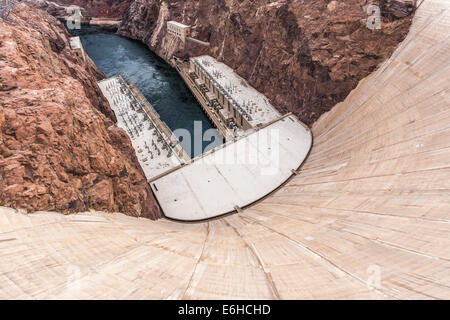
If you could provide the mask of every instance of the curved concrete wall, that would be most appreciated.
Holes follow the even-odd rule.
[[[417,12],[409,35],[390,60],[361,84],[347,99],[322,118],[314,127],[315,145],[300,174],[274,195],[240,214],[203,224],[182,224],[166,221],[139,220],[121,215],[93,213],[73,216],[45,213],[26,216],[4,208],[0,217],[0,298],[280,298],[284,299],[355,298],[411,299],[416,298],[450,298],[450,163],[450,68],[450,42],[448,36],[450,25],[450,3],[446,0],[426,0]]]
[[[152,190],[162,209],[165,217],[179,221],[190,222],[197,222],[225,215],[250,205],[267,196],[286,182],[303,163],[311,149],[312,143],[311,131],[294,116],[289,115],[237,141],[222,146],[196,159],[191,163],[156,180],[151,183]]]

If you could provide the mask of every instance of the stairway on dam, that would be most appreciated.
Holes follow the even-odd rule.
[[[450,26],[450,3],[446,0],[427,0],[420,7],[415,16],[409,35],[390,58],[374,74],[362,81],[347,99],[321,118],[312,129],[315,139],[312,151],[299,174],[273,195],[238,214],[205,223],[185,224],[162,220],[156,222],[128,217],[120,214],[90,213],[67,216],[55,213],[20,214],[9,208],[0,208],[0,298],[145,298],[228,299],[232,298],[305,299],[415,299],[450,299],[450,120],[450,43],[448,33]]]

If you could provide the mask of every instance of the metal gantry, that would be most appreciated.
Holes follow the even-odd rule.
[[[19,4],[28,1],[26,0],[1,0],[0,15],[0,17],[4,20],[8,21],[8,19],[9,15],[14,7]]]

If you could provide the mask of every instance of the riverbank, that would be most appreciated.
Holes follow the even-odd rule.
[[[144,96],[152,105],[158,113],[161,119],[177,137],[188,138],[181,143],[185,150],[192,158],[201,155],[207,146],[211,144],[211,140],[203,141],[206,132],[214,127],[177,71],[162,59],[148,49],[146,45],[139,41],[123,37],[101,27],[83,26],[81,30],[72,30],[71,33],[75,36],[80,36],[84,49],[100,70],[109,78],[119,75],[124,75],[130,79]]]
[[[391,55],[408,32],[414,9],[409,1],[381,1],[381,28],[374,30],[367,27],[366,21],[371,16],[367,14],[368,4],[366,0],[330,1],[282,1],[269,3],[265,0],[219,2],[215,0],[191,1],[180,1],[179,5],[172,5],[169,1],[149,0],[145,1],[133,1],[125,12],[118,33],[125,36],[143,41],[155,53],[168,61],[175,55],[182,58],[209,55],[232,68],[254,88],[265,95],[280,113],[292,112],[304,123],[311,125],[324,113],[346,98],[359,82],[375,70]],[[174,41],[172,36],[167,30],[167,22],[173,20],[190,26],[190,37],[211,45],[207,46],[190,41]]]

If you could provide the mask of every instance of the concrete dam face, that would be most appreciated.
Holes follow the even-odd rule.
[[[314,143],[311,153],[298,174],[274,194],[238,214],[203,223],[185,224],[162,220],[155,222],[117,214],[89,213],[66,216],[54,213],[19,214],[12,209],[3,208],[0,217],[0,249],[7,258],[0,260],[0,298],[177,299],[437,299],[450,298],[450,168],[449,164],[450,154],[450,44],[448,33],[450,26],[450,3],[446,0],[428,0],[421,5],[416,14],[409,34],[392,56],[373,74],[361,82],[345,101],[336,106],[313,126]]]

